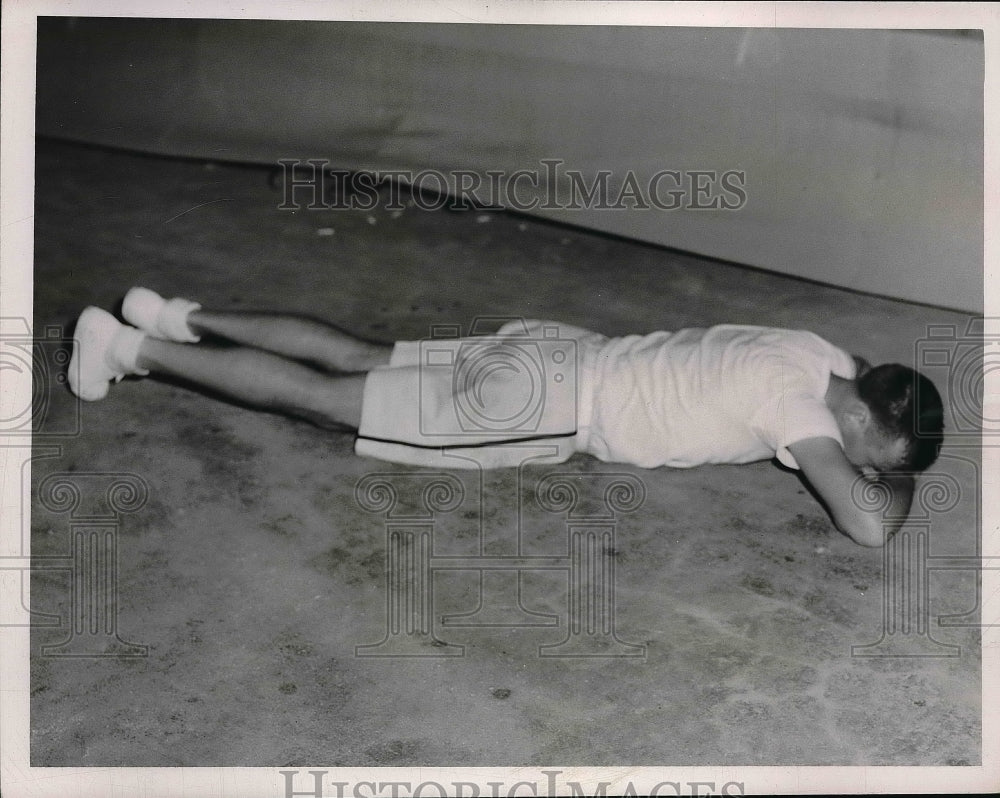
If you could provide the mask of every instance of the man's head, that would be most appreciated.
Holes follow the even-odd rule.
[[[943,439],[943,407],[940,395],[932,382],[918,372],[898,364],[888,364],[868,369],[855,380],[853,394],[842,403],[838,418],[848,459],[855,465],[882,471],[924,471],[936,460]]]

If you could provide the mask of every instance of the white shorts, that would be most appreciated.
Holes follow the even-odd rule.
[[[455,335],[436,335],[420,341],[397,341],[389,365],[370,371],[365,381],[361,422],[355,446],[357,454],[399,463],[447,468],[493,468],[564,462],[575,452],[586,450],[593,404],[595,362],[597,354],[608,339],[603,335],[559,322],[519,319],[506,323],[494,334],[461,338]]]

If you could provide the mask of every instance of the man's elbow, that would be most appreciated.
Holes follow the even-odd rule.
[[[866,516],[850,519],[850,521],[837,524],[838,528],[855,542],[863,546],[873,548],[882,547],[891,535],[891,530],[887,529],[885,522],[880,518],[873,518]]]

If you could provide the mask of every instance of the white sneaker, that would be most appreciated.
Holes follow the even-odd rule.
[[[111,380],[119,381],[127,374],[147,374],[148,370],[138,369],[135,363],[139,345],[144,336],[140,331],[122,324],[109,313],[91,305],[82,312],[76,325],[73,352],[68,368],[67,378],[72,392],[85,401],[96,401],[104,398],[108,393]]]
[[[131,324],[155,338],[182,343],[196,343],[201,339],[191,331],[187,323],[187,314],[201,308],[200,304],[181,298],[166,300],[152,290],[134,286],[125,296],[122,308],[123,317]]]

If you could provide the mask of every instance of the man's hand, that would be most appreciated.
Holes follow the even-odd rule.
[[[872,482],[883,485],[889,491],[890,499],[890,506],[883,511],[883,525],[886,529],[886,539],[891,538],[905,522],[911,506],[914,489],[914,476],[907,474],[885,472],[872,475],[865,474],[865,478]]]

